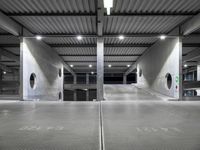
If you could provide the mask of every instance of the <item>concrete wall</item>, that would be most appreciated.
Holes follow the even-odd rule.
[[[137,65],[137,85],[146,88],[150,88],[150,89],[165,95],[176,98],[179,98],[180,94],[180,92],[182,89],[180,82],[182,82],[181,79],[181,69],[180,71],[181,66],[180,62],[183,60],[181,58],[182,52],[181,40],[178,38],[170,38],[163,41],[159,41],[155,44],[138,60]],[[167,84],[167,79],[165,74],[170,73],[172,77],[172,85],[171,89],[168,89]],[[142,76],[139,76],[140,68],[142,71]]]
[[[41,41],[37,41],[36,39],[30,38],[23,38],[20,42],[20,67],[21,65],[20,72],[20,91],[21,99],[24,100],[63,100],[63,64],[60,58],[56,52],[51,48],[47,45]],[[30,83],[30,75],[35,72],[36,78],[35,88],[31,88]],[[59,69],[61,69],[61,77],[59,77]],[[59,99],[59,92],[61,92],[61,99]]]

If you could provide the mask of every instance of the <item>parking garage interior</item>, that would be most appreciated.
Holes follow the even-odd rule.
[[[0,150],[123,150],[200,150],[200,39],[200,0],[194,0],[0,0]]]

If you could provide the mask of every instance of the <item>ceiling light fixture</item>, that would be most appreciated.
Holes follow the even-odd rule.
[[[92,68],[92,65],[90,63],[89,67]]]
[[[94,73],[95,72],[91,72],[92,76]]]
[[[82,40],[83,37],[79,35],[80,36],[77,36],[78,41],[79,40]]]
[[[3,70],[3,74],[6,74],[8,72],[4,71]]]
[[[185,69],[187,67],[189,66],[186,64],[184,64]]]
[[[73,68],[74,66],[75,65],[71,64],[70,67]]]
[[[124,38],[123,34],[122,36],[121,34],[118,38],[121,40],[125,39]]]
[[[127,66],[128,67],[130,67],[129,63]]]
[[[107,10],[107,15],[110,15],[110,10],[113,6],[113,0],[104,0],[104,8],[108,9]]]
[[[109,64],[108,67],[111,68],[112,66],[113,65]]]
[[[37,40],[41,40],[42,38],[42,36],[38,35],[36,37]]]
[[[161,35],[160,38],[161,40],[165,40],[166,39],[166,35]]]

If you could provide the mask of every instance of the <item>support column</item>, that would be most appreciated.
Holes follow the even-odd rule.
[[[74,93],[73,97],[74,101],[77,101],[77,93],[76,89],[74,89]],[[73,84],[77,84],[77,76],[75,74],[73,77]]]
[[[123,77],[123,84],[127,84],[127,75],[124,74]]]
[[[197,81],[200,81],[200,64],[198,64],[197,67]]]
[[[86,92],[86,101],[89,101],[89,89],[87,89]],[[86,84],[89,85],[89,74],[87,72],[86,77]]]
[[[2,70],[0,68],[0,81],[2,81]],[[0,88],[0,94],[2,94],[2,88]]]
[[[182,42],[182,38],[183,37],[179,36],[179,77],[177,78],[179,78],[178,82],[179,86],[179,100],[182,100],[183,96],[183,78],[182,75],[183,77],[182,70],[182,65],[183,67],[182,62],[182,50],[183,46]]]
[[[104,76],[104,42],[102,37],[98,37],[97,40],[97,101],[100,101],[104,99],[103,97],[104,91],[103,92]]]

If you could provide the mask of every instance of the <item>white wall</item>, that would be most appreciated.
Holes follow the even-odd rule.
[[[179,96],[180,81],[179,77],[181,73],[180,68],[180,64],[181,60],[180,56],[182,55],[182,49],[179,38],[170,38],[163,41],[159,41],[154,44],[137,62],[137,85],[145,88],[149,88],[155,91],[168,96],[176,98],[179,98],[180,94]],[[172,85],[171,90],[167,88],[167,81],[166,77],[165,77],[167,73],[170,73],[172,77]],[[140,68],[142,71],[142,75],[140,78],[139,73]]]
[[[41,41],[38,41],[34,39],[28,38],[23,38],[22,40],[21,38],[20,49],[20,67],[21,65],[20,72],[20,88],[21,98],[24,100],[59,100],[59,92],[61,92],[62,96],[62,101],[63,97],[63,64],[60,58],[56,52],[50,47]],[[30,77],[31,73],[35,73],[36,75],[36,86],[34,90],[30,86]],[[62,73],[62,77],[59,77],[59,69],[61,69]]]

